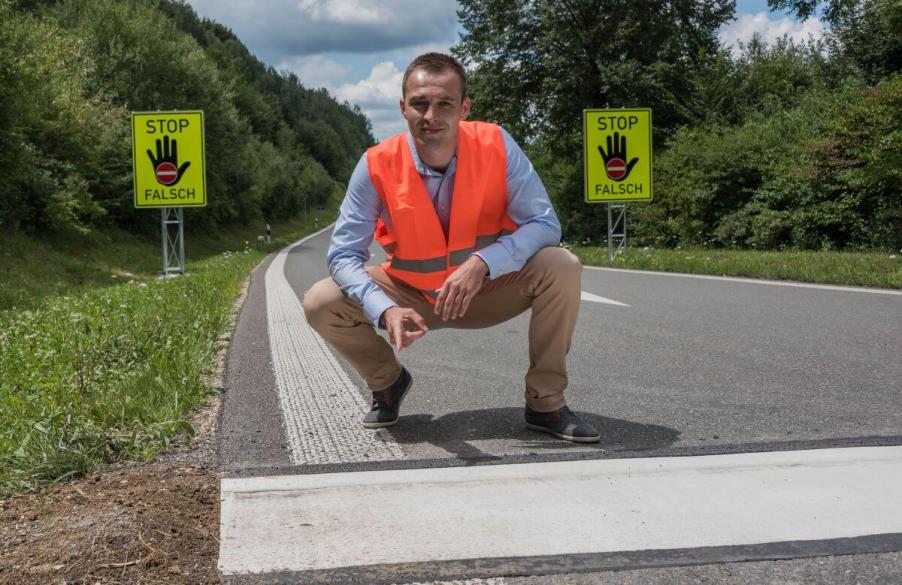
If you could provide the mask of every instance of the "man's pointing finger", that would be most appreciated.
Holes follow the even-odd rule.
[[[422,316],[415,312],[411,317],[415,325],[425,334],[428,330],[426,323]]]
[[[403,335],[403,329],[400,323],[394,323],[389,327],[391,327],[390,332],[393,345],[396,351],[400,351],[402,347]]]

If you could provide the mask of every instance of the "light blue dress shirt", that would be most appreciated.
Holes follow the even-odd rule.
[[[370,259],[369,247],[373,241],[376,223],[380,217],[390,227],[390,217],[370,179],[365,152],[353,171],[333,234],[326,260],[333,279],[350,298],[362,306],[367,317],[377,326],[382,313],[397,304],[367,275],[363,265]],[[521,269],[526,262],[542,248],[559,245],[561,233],[560,224],[544,186],[527,157],[509,134],[501,129],[506,151],[506,176],[508,195],[508,216],[520,227],[512,234],[500,237],[496,242],[476,252],[489,268],[488,277],[492,279]],[[415,149],[412,136],[407,133],[408,143],[414,163],[432,200],[441,224],[447,236],[457,160],[455,155],[443,174],[425,165]]]

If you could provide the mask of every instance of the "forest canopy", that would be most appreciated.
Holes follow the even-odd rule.
[[[655,151],[654,202],[630,204],[630,232],[646,245],[703,245],[744,248],[861,249],[901,249],[902,240],[902,3],[892,0],[770,0],[770,6],[801,18],[818,15],[830,26],[821,40],[798,43],[785,39],[767,46],[757,37],[737,51],[719,44],[717,31],[735,16],[733,0],[655,2],[651,0],[542,0],[514,4],[498,0],[461,0],[459,14],[464,31],[453,51],[473,72],[469,81],[475,116],[503,124],[525,147],[552,196],[563,225],[565,241],[600,241],[606,231],[606,206],[584,203],[581,112],[590,108],[650,107],[653,111]]]
[[[276,71],[257,60],[226,26],[198,17],[188,4],[171,0],[112,0],[22,1],[0,0],[0,183],[0,225],[30,231],[88,232],[96,226],[111,225],[131,228],[158,225],[159,215],[133,208],[130,121],[131,111],[204,110],[205,122],[208,207],[190,212],[192,225],[201,228],[227,223],[294,217],[306,204],[321,205],[342,189],[363,149],[374,143],[370,123],[358,108],[336,102],[324,89],[306,89],[296,76]]]

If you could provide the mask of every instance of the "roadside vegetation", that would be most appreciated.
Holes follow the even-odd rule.
[[[769,6],[802,18],[817,15],[829,28],[818,42],[794,43],[786,39],[769,45],[756,38],[738,51],[719,45],[718,30],[736,14],[732,0],[668,3],[541,0],[517,5],[489,0],[460,0],[463,32],[453,52],[474,69],[470,84],[475,117],[500,122],[524,145],[556,204],[566,241],[580,242],[606,232],[606,205],[584,203],[582,109],[593,108],[650,107],[653,111],[654,151],[654,201],[630,204],[628,231],[634,244],[660,249],[696,246],[716,249],[841,251],[902,253],[902,4],[897,0],[768,0]]]
[[[19,232],[0,233],[0,285],[0,311],[38,308],[49,298],[75,294],[97,288],[105,288],[130,281],[145,282],[157,279],[162,271],[162,259],[159,211],[146,210],[157,222],[156,230],[148,233],[133,233],[117,228],[96,229],[87,235],[59,234],[45,234],[40,237]],[[254,249],[258,248],[257,237],[265,234],[265,223],[221,226],[213,231],[199,231],[186,212],[185,229],[185,256],[188,263],[201,261],[207,257],[243,247],[245,242]],[[326,225],[334,220],[336,202],[332,201],[326,207],[310,209],[306,223],[303,214],[296,218],[279,221],[273,224],[273,234],[281,242],[288,236],[304,233],[318,225]]]
[[[0,494],[81,475],[99,464],[153,456],[180,431],[192,432],[186,422],[199,403],[214,390],[206,380],[241,283],[267,252],[333,218],[338,197],[362,151],[374,142],[369,121],[356,106],[338,102],[325,90],[305,87],[295,75],[277,71],[257,60],[228,28],[197,16],[189,4],[174,0],[0,0],[0,223]],[[161,281],[160,212],[133,208],[130,111],[199,110],[204,111],[208,206],[185,212],[186,276]],[[277,238],[271,246],[258,246],[256,238],[270,223]]]
[[[881,288],[902,289],[902,254],[892,254],[880,252],[780,251],[729,250],[700,247],[675,248],[630,247],[625,256],[616,256],[613,262],[608,260],[606,247],[576,246],[569,249],[580,258],[584,265],[722,276],[729,276]]]
[[[49,247],[25,270],[8,256],[0,257],[0,270],[13,277],[4,283],[8,299],[30,298],[0,312],[0,495],[85,474],[98,465],[126,459],[148,459],[167,446],[178,432],[194,433],[187,421],[204,398],[219,391],[207,382],[239,289],[251,271],[268,253],[331,221],[335,206],[314,212],[307,226],[297,221],[273,226],[278,236],[271,245],[258,246],[255,235],[261,230],[235,229],[217,237],[201,237],[186,242],[195,255],[186,252],[187,275],[160,280],[160,246],[118,231],[107,235],[103,244],[121,256],[106,255],[96,248],[82,255]],[[57,280],[35,279],[41,266],[57,274]]]

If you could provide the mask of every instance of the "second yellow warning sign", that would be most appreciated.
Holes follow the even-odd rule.
[[[134,204],[138,208],[206,206],[203,112],[197,111],[179,111],[175,112],[133,112],[132,119],[134,186]]]
[[[651,109],[584,110],[584,165],[586,196],[586,202],[620,202],[652,200],[652,152]]]

